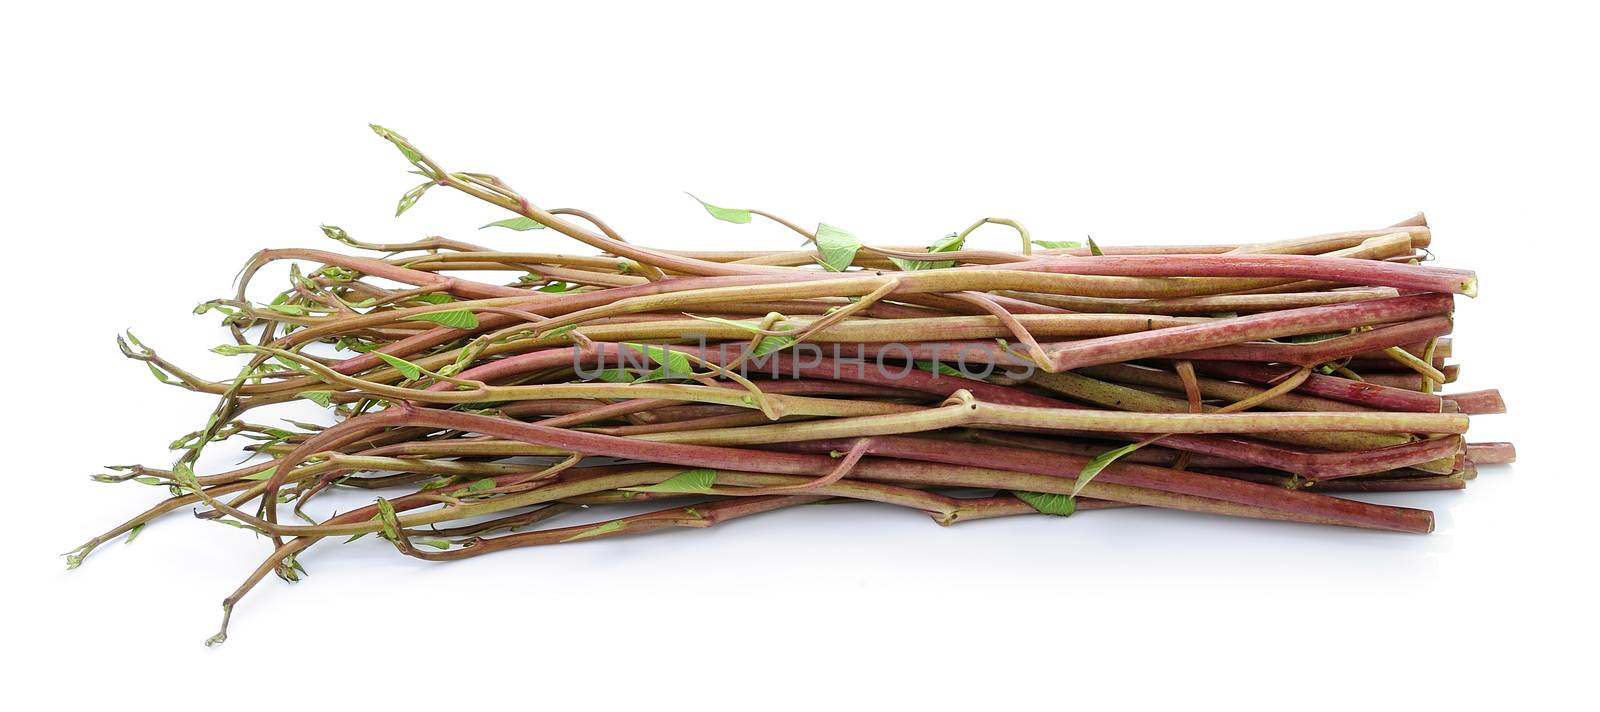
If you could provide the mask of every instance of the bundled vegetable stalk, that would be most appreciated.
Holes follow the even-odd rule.
[[[133,480],[170,489],[170,497],[67,555],[74,568],[97,546],[178,508],[253,531],[271,542],[272,552],[224,603],[223,641],[232,606],[270,572],[295,581],[301,552],[324,539],[380,535],[406,556],[449,561],[505,549],[698,527],[808,503],[871,501],[919,510],[939,523],[1141,505],[1248,518],[1419,533],[1433,529],[1430,511],[1344,499],[1342,493],[1460,489],[1485,465],[1511,461],[1510,444],[1466,442],[1469,415],[1503,411],[1495,391],[1440,395],[1456,374],[1449,338],[1453,297],[1477,292],[1472,272],[1423,266],[1432,234],[1421,215],[1393,226],[1259,244],[1129,247],[1039,241],[1013,220],[988,218],[925,246],[871,245],[830,224],[809,229],[763,211],[703,206],[715,218],[741,224],[761,218],[804,236],[806,247],[790,251],[688,252],[639,246],[584,210],[539,208],[493,175],[447,171],[391,130],[375,127],[427,179],[401,198],[402,213],[433,187],[452,188],[511,213],[486,227],[559,232],[596,250],[596,254],[496,250],[441,237],[400,244],[366,244],[330,226],[326,235],[368,255],[310,249],[263,249],[245,265],[234,297],[206,302],[196,312],[221,312],[234,343],[215,349],[245,362],[232,379],[212,381],[186,371],[129,335],[118,344],[165,383],[219,397],[206,426],[173,444],[182,454],[171,467],[122,466],[97,480]],[[250,439],[255,460],[224,473],[195,471],[203,448],[233,437]],[[328,488],[400,489],[363,507],[319,518],[308,505]],[[300,399],[329,408],[336,424],[268,424],[261,409]],[[292,260],[290,287],[265,304],[245,296],[260,267]],[[967,236],[988,223],[1018,234],[1018,253],[968,249]],[[577,510],[657,502],[649,512],[561,526]]]

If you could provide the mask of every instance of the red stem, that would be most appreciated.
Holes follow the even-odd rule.
[[[1087,339],[1059,344],[1051,354],[1052,370],[1058,371],[1179,353],[1186,353],[1256,340],[1332,331],[1356,327],[1420,319],[1450,313],[1453,298],[1446,294],[1425,294],[1343,304],[1301,308],[1245,316],[1205,323],[1177,326],[1151,331]],[[1410,343],[1416,339],[1409,339],[1398,343]]]
[[[1455,402],[1459,408],[1459,412],[1471,415],[1486,414],[1497,414],[1506,412],[1506,406],[1499,391],[1495,389],[1484,390],[1445,395],[1442,399]]]
[[[1442,399],[1434,395],[1331,376],[1312,374],[1296,391],[1329,399],[1391,411],[1438,413],[1443,412]],[[1210,362],[1195,365],[1202,373],[1259,385],[1269,385],[1286,376],[1295,372],[1294,368],[1285,368],[1262,364],[1239,362]]]
[[[1166,277],[1285,278],[1326,281],[1365,286],[1382,286],[1419,291],[1472,296],[1476,294],[1476,277],[1472,271],[1432,267],[1424,267],[1345,257],[1241,253],[1235,252],[1220,255],[1107,255],[1073,259],[1049,258],[984,267],[1001,270],[1024,270],[1066,274],[1112,276]]]
[[[1469,443],[1466,447],[1466,458],[1476,464],[1509,464],[1516,461],[1516,453],[1514,445],[1508,442],[1491,442],[1487,443]]]
[[[1170,354],[1166,357],[1180,360],[1207,361],[1221,360],[1290,363],[1302,366],[1311,366],[1344,358],[1368,351],[1406,343],[1419,337],[1425,339],[1449,334],[1454,326],[1449,316],[1438,316],[1377,328],[1372,330],[1312,343],[1245,343]]]
[[[1387,530],[1426,533],[1433,529],[1432,512],[1344,500],[1229,478],[1139,464],[1113,463],[1097,475],[1097,480],[1316,516],[1342,519],[1355,525]],[[1075,478],[1091,458],[1061,454],[1051,458],[1042,458],[1006,447],[901,436],[876,437],[868,448],[876,456]],[[845,441],[813,441],[794,444],[785,448],[801,451],[830,451],[849,446]],[[871,462],[863,462],[857,469],[858,476],[871,480]]]

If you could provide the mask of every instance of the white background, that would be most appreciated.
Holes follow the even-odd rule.
[[[12,5],[0,29],[6,393],[4,656],[9,695],[96,706],[258,708],[271,705],[559,709],[575,705],[697,707],[1046,705],[1078,709],[1145,704],[1304,707],[1554,703],[1589,694],[1595,633],[1590,331],[1597,180],[1594,17],[1528,3],[1482,10],[1459,3],[1304,6],[1099,3],[1072,11],[985,3],[718,5],[391,4],[371,6],[90,3]],[[781,227],[715,223],[680,192],[848,228],[870,242],[917,244],[990,214],[1020,219],[1041,239],[1095,238],[1103,244],[1265,240],[1387,224],[1427,210],[1440,264],[1479,269],[1483,296],[1459,304],[1456,354],[1466,365],[1458,390],[1501,387],[1513,414],[1476,419],[1473,440],[1515,440],[1522,462],[1485,471],[1467,492],[1381,497],[1439,511],[1437,534],[1405,536],[1133,510],[980,522],[944,529],[913,513],[874,506],[801,508],[714,529],[520,551],[440,566],[404,559],[372,539],[303,556],[312,576],[293,588],[269,578],[237,611],[229,644],[205,650],[222,599],[266,551],[247,534],[175,515],[67,573],[57,555],[153,501],[154,490],[89,482],[100,464],[170,462],[165,442],[202,424],[210,399],[161,386],[115,353],[111,336],[126,326],[163,353],[219,378],[232,367],[204,350],[226,336],[192,304],[225,293],[235,269],[260,246],[329,246],[316,227],[326,221],[374,242],[445,234],[505,246],[576,249],[545,233],[475,233],[494,210],[438,191],[397,221],[392,204],[415,180],[367,122],[387,124],[454,169],[496,172],[542,205],[588,208],[635,241],[666,247],[792,247]],[[1011,247],[999,228],[977,244]]]

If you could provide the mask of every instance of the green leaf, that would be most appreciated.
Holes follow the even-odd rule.
[[[195,490],[199,489],[199,483],[190,465],[184,462],[179,462],[173,466],[174,479],[178,484]]]
[[[1032,240],[1033,244],[1037,246],[1049,249],[1070,249],[1083,247],[1083,243],[1075,241],[1054,241]]]
[[[930,245],[928,249],[929,253],[951,252],[960,250],[963,247],[965,238],[955,231],[940,238]]]
[[[578,324],[568,324],[544,333],[542,336],[548,337],[558,336],[573,331],[577,328]]]
[[[124,542],[130,544],[139,536],[145,526],[145,523],[139,523],[130,530]]]
[[[320,275],[337,282],[349,282],[353,281],[359,277],[360,273],[341,267],[334,265],[328,265],[321,268],[316,274]]]
[[[710,494],[716,477],[716,471],[709,469],[696,469],[684,472],[660,483],[651,485],[622,488],[629,491],[642,492],[697,494]]]
[[[888,259],[903,271],[911,271],[948,268],[954,266],[954,261],[950,260],[932,261],[911,259],[891,256]]]
[[[364,353],[374,350],[378,345],[356,337],[342,336],[337,339],[335,345],[335,349]]]
[[[1013,491],[1012,494],[1025,502],[1041,513],[1058,516],[1069,516],[1075,512],[1075,500],[1067,495],[1019,491]]]
[[[452,546],[449,541],[437,539],[420,539],[414,541],[414,544],[432,547],[437,549],[444,550],[448,549]]]
[[[469,310],[465,309],[453,309],[453,310],[430,312],[403,317],[401,321],[428,321],[456,329],[476,329],[479,324],[477,317]]]
[[[967,376],[956,368],[949,365],[941,361],[936,362],[932,361],[918,360],[912,362],[916,367],[926,371],[940,375],[960,377],[964,378]]]
[[[334,240],[350,246],[357,246],[355,240],[349,236],[345,230],[337,226],[325,225],[321,225],[321,229],[327,237]]]
[[[902,271],[911,271],[931,269],[939,269],[953,267],[955,263],[953,260],[938,261],[916,260],[894,257],[889,257],[890,261],[897,265]],[[951,252],[961,250],[965,239],[958,233],[951,233],[936,241],[926,249],[930,253]]]
[[[569,542],[598,536],[625,529],[626,523],[620,520],[612,520],[587,530],[585,530],[567,538],[561,540],[561,543]]]
[[[718,207],[702,200],[692,194],[687,194],[703,206],[706,211],[715,218],[732,223],[743,224],[750,223],[752,219],[750,209],[734,209]]]
[[[243,477],[244,480],[261,481],[265,481],[271,479],[274,475],[277,467],[273,467],[262,471]]]
[[[376,499],[376,505],[379,512],[379,517],[383,527],[383,535],[392,540],[398,539],[400,535],[396,512],[392,504],[387,499],[380,497]]]
[[[371,353],[373,353],[386,363],[396,369],[408,380],[416,380],[420,378],[421,374],[421,369],[417,365],[405,360],[380,351],[376,351]]]
[[[152,374],[163,384],[170,384],[175,382],[169,378],[167,374],[150,362],[146,362],[146,364]]]
[[[547,293],[561,293],[573,290],[574,286],[565,282],[552,282],[537,288],[537,291]]]
[[[420,167],[422,162],[422,157],[417,151],[409,146],[409,141],[402,136],[384,127],[374,124],[369,124],[375,133],[396,145],[409,162]]]
[[[419,301],[431,304],[443,304],[455,301],[455,298],[448,294],[438,293],[424,294],[411,297],[412,300]]]
[[[291,304],[270,304],[266,307],[271,310],[290,315],[298,316],[307,314],[307,310],[303,306]]]
[[[315,283],[305,278],[300,269],[299,264],[291,263],[289,266],[289,273],[291,284],[304,289],[314,290],[318,287]]]
[[[692,366],[688,358],[684,353],[652,344],[639,344],[625,341],[622,345],[645,355],[663,368],[662,373],[651,378],[665,378],[669,377],[686,378],[693,376]]]
[[[466,488],[468,492],[478,492],[494,488],[497,482],[492,478],[483,478],[473,482]]]
[[[796,341],[795,337],[785,336],[765,336],[757,344],[750,354],[755,357],[761,357],[773,352],[780,351],[794,345]]]
[[[133,478],[133,480],[142,484],[157,486],[163,484],[163,480],[159,478],[150,476],[138,476]]]
[[[1142,442],[1136,442],[1100,454],[1089,461],[1079,472],[1073,491],[1074,496],[1081,492],[1101,471],[1121,457],[1141,448],[1146,443]]]
[[[546,226],[531,218],[520,216],[497,221],[482,226],[478,229],[484,229],[490,227],[499,227],[519,231],[524,231],[538,229],[544,229]]]
[[[821,264],[829,271],[838,272],[844,271],[852,264],[854,257],[860,246],[858,238],[850,232],[825,224],[819,223],[815,235]]]
[[[297,396],[311,401],[326,408],[332,405],[333,392],[326,390],[301,391]]]
[[[1092,237],[1086,237],[1091,254],[1095,256],[1102,256],[1105,254],[1095,242]]]
[[[395,216],[399,216],[411,208],[422,196],[425,192],[436,184],[430,181],[419,185],[407,191],[398,202]]]
[[[629,383],[633,382],[633,378],[625,371],[621,369],[605,369],[595,373],[595,378],[599,380],[614,383]]]

